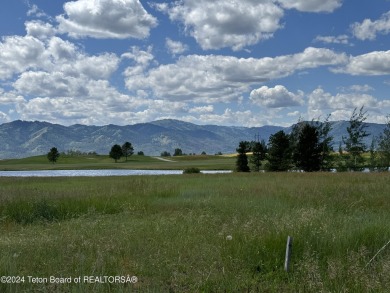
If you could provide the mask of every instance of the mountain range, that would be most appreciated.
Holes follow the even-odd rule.
[[[18,120],[0,125],[0,159],[29,157],[48,153],[51,147],[56,147],[61,152],[73,151],[88,152],[95,152],[99,154],[108,154],[113,144],[122,144],[127,141],[132,143],[135,153],[143,151],[145,155],[160,155],[164,150],[173,154],[175,148],[180,148],[185,153],[194,153],[199,154],[204,152],[208,154],[223,153],[234,153],[240,141],[245,140],[250,141],[258,139],[263,139],[267,142],[270,135],[282,129],[289,134],[291,127],[270,126],[254,127],[237,127],[210,125],[199,125],[172,119],[166,119],[153,122],[122,126],[115,125],[95,126],[82,125],[78,124],[69,126],[37,121],[24,121]],[[332,123],[332,132],[334,147],[336,151],[343,136],[347,135],[346,129],[349,124],[346,120]],[[386,125],[367,123],[366,131],[371,134],[366,139],[366,144],[370,145],[373,136],[379,137]]]

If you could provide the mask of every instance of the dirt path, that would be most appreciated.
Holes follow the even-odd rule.
[[[169,162],[176,162],[176,161],[164,158],[160,157],[152,157],[154,158],[162,161]]]

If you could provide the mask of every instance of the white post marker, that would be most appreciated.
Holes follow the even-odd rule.
[[[289,271],[290,255],[291,257],[292,247],[292,242],[293,240],[291,236],[288,236],[287,240],[286,251],[285,260],[284,269],[287,273]]]

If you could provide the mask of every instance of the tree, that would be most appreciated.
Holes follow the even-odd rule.
[[[369,168],[370,172],[376,171],[378,166],[378,154],[376,150],[377,142],[376,138],[374,137],[373,136],[369,151],[370,155],[369,162]]]
[[[336,163],[336,168],[337,172],[343,172],[347,171],[346,160],[346,156],[343,151],[342,143],[340,141],[338,149],[338,155]]]
[[[134,154],[134,149],[131,143],[129,142],[125,142],[122,146],[122,155],[125,156],[127,162],[128,157],[129,157]]]
[[[390,115],[388,116],[387,117],[387,121],[386,126],[379,138],[378,143],[378,153],[380,164],[380,170],[389,171],[390,165]]]
[[[109,154],[109,156],[115,160],[115,164],[123,155],[122,147],[120,145],[116,144],[114,145],[113,145]]]
[[[268,147],[268,154],[267,156],[268,162],[266,165],[266,169],[270,171],[288,171],[291,167],[291,152],[289,136],[282,130],[270,136]]]
[[[305,124],[302,128],[300,133],[298,137],[298,141],[294,152],[293,157],[297,167],[302,170],[306,172],[311,172],[320,170],[321,147],[319,143],[319,134],[316,126],[309,125],[309,123],[305,123]]]
[[[174,156],[182,156],[183,154],[182,150],[180,148],[176,148],[174,151],[173,157]]]
[[[137,155],[142,156],[144,156],[144,152],[143,151],[139,151],[137,154]]]
[[[171,155],[169,152],[165,151],[161,153],[160,156],[163,157],[170,157]]]
[[[52,147],[47,155],[48,160],[54,164],[58,159],[60,155],[60,154],[57,149],[56,147]]]
[[[302,130],[302,129],[306,122],[303,121],[302,117],[299,117],[298,122],[292,126],[291,132],[290,132],[289,136],[289,140],[290,148],[292,156],[294,156],[299,139],[299,136]]]
[[[239,172],[249,172],[250,170],[249,166],[248,165],[248,159],[246,154],[249,150],[250,149],[249,145],[250,145],[248,141],[242,141],[239,143],[239,147],[235,150],[239,153],[238,154],[236,162],[236,171]]]
[[[362,155],[366,150],[366,146],[363,139],[369,135],[364,129],[368,126],[364,122],[367,118],[366,111],[364,111],[364,107],[361,107],[358,114],[356,107],[354,110],[349,121],[349,126],[347,127],[348,137],[343,137],[343,143],[344,141],[346,152],[347,150],[346,162],[348,169],[354,171],[362,171],[364,168],[364,159]]]
[[[262,161],[265,160],[266,156],[266,145],[264,140],[260,141],[262,142],[256,141],[258,142],[252,142],[252,156],[250,160],[254,167],[254,171],[259,172],[260,170],[260,166],[262,165]]]
[[[130,142],[126,141],[122,146],[122,154],[126,159],[127,162],[127,158],[133,155],[134,153],[134,149]]]
[[[325,171],[330,171],[333,166],[333,159],[331,153],[332,155],[333,149],[333,136],[330,136],[330,131],[333,129],[329,120],[330,119],[330,115],[328,115],[324,122],[322,122],[318,128],[319,138],[319,142],[321,151],[320,160],[320,170]]]

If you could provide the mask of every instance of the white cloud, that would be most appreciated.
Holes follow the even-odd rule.
[[[1,111],[0,112],[0,122],[3,123],[10,122],[11,120],[9,116],[5,113]]]
[[[347,73],[353,75],[386,75],[390,74],[390,50],[388,51],[375,51],[365,54],[353,57],[350,57],[350,59],[346,66],[342,68],[338,68],[333,70],[334,72],[343,73]]]
[[[206,122],[210,124],[223,125],[235,125],[248,126],[259,125],[259,118],[255,117],[250,110],[242,111],[235,111],[227,107],[222,114],[213,113],[205,114],[200,115],[197,121],[203,124]]]
[[[14,88],[21,94],[34,96],[47,97],[61,97],[86,96],[88,93],[87,84],[92,80],[101,80],[108,79],[113,72],[117,70],[119,63],[119,59],[116,55],[108,53],[96,56],[89,56],[78,50],[74,44],[56,37],[54,37],[46,42],[46,47],[41,48],[40,54],[42,61],[41,63],[32,64],[26,68],[21,68],[24,70],[13,84]],[[17,58],[15,56],[15,60],[9,59],[9,62],[14,63]]]
[[[189,47],[181,42],[177,41],[174,41],[169,38],[166,38],[166,46],[169,52],[173,55],[177,55],[182,54],[190,49],[189,48]]]
[[[196,102],[210,103],[217,102],[227,102],[238,99],[242,94],[249,91],[251,86],[259,85],[265,81],[288,76],[299,70],[305,70],[322,66],[342,64],[348,60],[344,54],[339,54],[327,49],[307,48],[301,53],[270,58],[250,58],[246,59],[229,56],[221,56],[209,55],[203,56],[197,55],[181,56],[175,64],[165,64],[151,69],[143,74],[131,74],[131,70],[126,76],[126,85],[128,89],[133,91],[141,89],[153,91],[156,96],[171,100],[190,100]]]
[[[66,125],[77,123],[86,124],[96,124],[100,125],[114,122],[121,125],[132,122],[131,120],[137,113],[141,107],[148,106],[148,102],[146,102],[141,99],[120,93],[116,89],[109,85],[109,81],[99,80],[90,80],[85,86],[89,94],[82,96],[58,96],[36,97],[15,106],[18,115],[25,120],[37,120],[54,121]]]
[[[152,60],[154,60],[154,55],[153,57],[152,50],[153,49],[150,45],[145,52],[145,50],[142,50],[138,47],[134,46],[131,48],[131,52],[129,52],[122,54],[121,58],[126,58],[134,60],[136,64],[143,65],[141,66],[147,67]]]
[[[338,36],[317,36],[314,41],[315,42],[321,42],[327,44],[339,44],[348,45],[349,43],[349,37],[346,35],[340,35]]]
[[[376,38],[377,34],[388,34],[390,31],[390,11],[382,15],[380,19],[373,21],[369,19],[365,19],[362,23],[357,23],[357,22],[351,25],[351,28],[353,33],[355,37],[361,40],[373,40]]]
[[[25,102],[25,101],[24,97],[14,92],[6,92],[4,89],[0,88],[0,105],[4,105],[21,103]]]
[[[340,93],[333,95],[325,91],[321,88],[318,88],[308,95],[308,112],[310,117],[313,118],[330,113],[333,120],[344,120],[349,118],[354,108],[359,108],[363,106],[371,112],[377,113],[377,115],[369,117],[371,121],[378,121],[387,115],[386,111],[390,111],[390,100],[380,100],[371,95],[360,93]]]
[[[206,105],[208,106],[203,106],[191,108],[189,111],[189,113],[195,113],[200,114],[211,113],[215,110],[214,109],[213,105]]]
[[[304,103],[303,96],[305,95],[301,91],[296,94],[288,91],[284,86],[280,85],[276,85],[273,89],[266,86],[263,86],[260,88],[252,91],[250,95],[250,99],[252,103],[270,108],[277,108],[299,106]]]
[[[175,21],[179,21],[184,24],[186,32],[193,36],[203,49],[218,49],[226,47],[230,47],[234,50],[241,50],[246,46],[256,44],[261,40],[271,38],[274,32],[281,27],[280,20],[283,16],[283,10],[271,1],[255,1],[251,0],[231,1],[227,1],[219,0],[215,1],[201,0],[185,0],[173,2],[169,7],[166,5],[154,5],[159,9],[168,13],[171,19]]]
[[[26,31],[27,31],[27,35],[30,36],[40,39],[46,39],[50,38],[56,34],[56,30],[51,24],[47,23],[37,20],[33,21],[29,21],[25,23]]]
[[[284,8],[291,9],[296,9],[300,11],[307,12],[332,12],[336,9],[340,7],[342,4],[342,0],[277,0],[277,2],[281,3]]]
[[[354,85],[350,86],[350,90],[356,92],[366,92],[373,91],[374,89],[374,88],[366,84],[364,85]]]
[[[98,38],[114,38],[118,39],[135,38],[142,39],[148,37],[151,29],[157,25],[157,19],[146,11],[139,0],[76,0],[78,1],[68,2],[64,4],[65,15],[61,15],[56,18],[59,23],[59,28],[60,32],[67,33],[72,37],[77,38],[87,37]]]
[[[18,80],[14,83],[14,87],[17,91],[26,95],[36,96],[55,97],[61,96],[62,97],[70,97],[85,96],[89,93],[85,87],[86,78],[81,79],[77,77],[67,76],[61,72],[44,72],[40,71],[38,72],[28,71],[23,73],[22,73]]]
[[[107,53],[93,56],[89,56],[82,52],[72,43],[63,40],[57,37],[53,37],[47,40],[40,40],[32,36],[27,35],[23,37],[19,36],[6,37],[0,44],[0,80],[5,80],[11,78],[16,74],[22,73],[26,71],[34,71],[59,72],[76,77],[81,75],[85,75],[95,79],[104,79],[109,77],[117,68],[120,60],[116,55]]]
[[[31,5],[28,0],[26,1],[29,8],[29,10],[27,12],[27,16],[32,16],[40,18],[42,17],[51,18],[48,15],[35,4]]]
[[[302,114],[298,111],[293,111],[295,112],[291,112],[287,113],[287,116],[292,117],[297,117],[301,115]]]
[[[38,64],[45,63],[45,55],[44,57],[45,46],[43,42],[33,37],[29,36],[24,37],[16,36],[11,36],[3,39],[3,42],[0,42],[0,80],[10,78],[15,74],[25,71],[27,69],[36,67]]]

